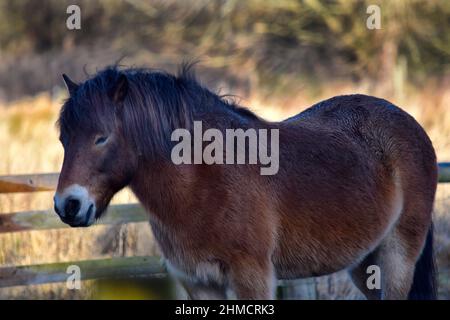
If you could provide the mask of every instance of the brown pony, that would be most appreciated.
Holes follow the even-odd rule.
[[[147,210],[153,232],[172,274],[181,281],[192,298],[225,298],[230,291],[239,299],[273,299],[276,279],[290,279],[324,275],[344,269],[348,270],[355,284],[367,298],[400,299],[434,299],[435,295],[432,241],[432,211],[437,181],[437,167],[434,149],[424,130],[412,117],[386,100],[364,95],[338,96],[319,103],[293,117],[281,122],[267,122],[250,111],[220,97],[200,85],[186,67],[176,76],[164,72],[145,69],[120,70],[115,67],[108,67],[80,85],[63,76],[71,96],[63,106],[59,119],[60,139],[66,151],[55,198],[55,210],[64,222],[74,227],[88,226],[100,218],[114,194],[128,185]],[[173,164],[170,156],[172,148],[171,134],[179,127],[192,131],[193,120],[201,120],[204,127],[218,130],[260,128],[279,130],[279,171],[273,175],[260,175],[259,165],[245,164]],[[381,272],[381,289],[367,287],[368,268],[375,264]]]

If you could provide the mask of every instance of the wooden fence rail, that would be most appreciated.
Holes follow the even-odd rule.
[[[59,175],[58,173],[48,173],[46,174],[17,175],[0,176],[0,193],[14,193],[25,192],[48,191],[53,191],[56,187]]]
[[[450,182],[450,162],[444,162],[438,164],[439,174],[439,182],[443,183],[446,182]]]
[[[61,222],[60,218],[54,213],[53,209],[48,210],[19,212],[14,213],[0,214],[0,234],[5,233],[30,230],[41,230],[50,229],[69,228],[69,226]],[[107,213],[96,223],[102,225],[113,225],[117,224],[148,221],[148,216],[143,208],[138,204],[125,204],[121,205],[113,205],[109,206]]]
[[[75,265],[81,269],[81,280],[98,279],[110,279],[132,277],[150,278],[157,277],[162,277],[167,274],[165,269],[158,257],[121,257],[119,258],[114,258],[91,260],[57,263],[24,266],[4,267],[0,268],[0,288],[7,287],[25,285],[32,285],[59,282],[65,282],[69,276],[67,272],[68,266]]]
[[[159,257],[145,256],[138,257],[119,257],[104,259],[88,260],[34,265],[26,266],[17,266],[0,268],[0,288],[35,285],[62,282],[66,282],[71,274],[67,272],[69,266],[79,266],[80,272],[81,280],[89,280],[137,278],[151,279],[152,278],[163,278],[167,276],[167,271],[163,263]],[[286,281],[282,280],[278,281],[278,286],[283,289],[278,292],[280,298],[290,298],[295,297],[305,299],[316,299],[315,283],[313,278],[306,278],[293,281]],[[299,286],[302,290],[299,294]]]

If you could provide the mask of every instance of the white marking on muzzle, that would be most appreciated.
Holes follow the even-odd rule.
[[[80,208],[74,220],[75,223],[85,223],[90,226],[95,220],[95,214],[96,210],[95,203],[94,199],[90,196],[87,188],[76,184],[74,184],[64,189],[62,193],[56,193],[54,198],[55,204],[59,209],[61,217],[66,219],[66,215],[64,211],[64,207],[66,200],[70,198],[77,199],[80,203]],[[85,216],[89,213],[89,217]],[[92,206],[91,210],[88,209]]]

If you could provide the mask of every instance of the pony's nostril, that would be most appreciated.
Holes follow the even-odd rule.
[[[81,204],[79,200],[75,199],[72,198],[67,200],[64,207],[64,212],[66,216],[71,218],[75,217],[79,210],[81,206]]]

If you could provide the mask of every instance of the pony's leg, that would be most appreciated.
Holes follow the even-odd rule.
[[[274,272],[274,268],[270,260],[264,262],[260,262],[253,260],[247,260],[238,264],[233,265],[230,271],[230,285],[235,294],[237,299],[264,299],[266,300],[275,298],[276,278]]]
[[[411,259],[411,250],[403,240],[397,234],[395,228],[382,242],[378,248],[374,252],[370,254],[357,266],[350,271],[351,278],[360,291],[365,295],[367,299],[373,300],[377,299],[390,300],[403,300],[407,299],[413,280],[415,265],[415,259]],[[367,268],[372,265],[376,265],[380,268],[381,276],[381,290],[373,289],[369,289],[367,285],[367,279],[371,275],[367,273]],[[420,254],[420,250],[414,255],[416,256]]]
[[[414,272],[415,263],[407,258],[401,242],[394,235],[389,235],[377,249],[367,257],[359,264],[350,270],[350,274],[353,282],[358,289],[364,294],[367,299],[372,300],[402,300],[407,299],[412,283]],[[366,272],[371,265],[379,266],[381,274],[381,290],[375,289],[369,289],[367,285],[367,280],[371,274]]]
[[[408,298],[408,295],[412,285],[414,274],[416,258],[420,255],[420,248],[410,248],[405,241],[403,241],[396,227],[382,243],[379,248],[379,253],[377,257],[377,261],[381,269],[382,289],[382,300],[404,300]]]
[[[370,254],[358,265],[349,271],[353,282],[366,297],[368,299],[399,300],[407,299],[413,280],[415,265],[415,259],[420,253],[420,248],[410,247],[406,241],[400,236],[396,227],[390,233],[374,251]],[[373,289],[369,289],[367,285],[367,280],[370,275],[366,272],[370,265],[379,266],[381,274],[381,290]]]
[[[416,261],[421,252],[422,235],[417,235],[418,241],[405,240],[405,236],[402,236],[401,225],[398,225],[392,230],[375,250],[370,254],[358,265],[349,271],[354,283],[367,299],[402,300],[407,299],[413,282],[415,266]],[[381,276],[381,291],[376,289],[369,289],[367,286],[367,279],[371,275],[367,273],[367,268],[372,265],[376,265],[380,268]]]
[[[210,284],[212,285],[208,285],[200,283],[196,283],[188,281],[180,281],[180,282],[187,294],[187,299],[198,300],[222,300],[227,299],[226,291],[226,287]]]
[[[377,300],[381,299],[381,289],[370,289],[367,285],[367,281],[369,276],[370,276],[367,272],[369,266],[374,265],[375,263],[376,252],[370,254],[360,263],[348,271],[354,284],[363,294],[368,300]]]
[[[413,195],[408,197],[405,201],[402,214],[397,223],[381,243],[378,248],[377,260],[381,269],[382,283],[382,298],[388,300],[407,299],[413,283],[414,275],[416,264],[422,252],[427,236],[431,221],[432,201],[428,202],[417,196]]]

